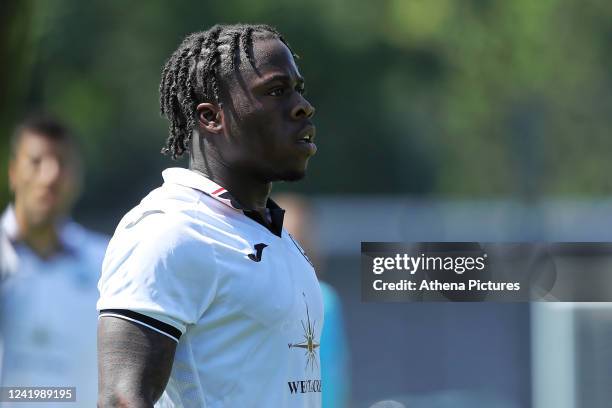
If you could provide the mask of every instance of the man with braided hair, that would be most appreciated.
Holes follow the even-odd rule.
[[[319,343],[323,320],[322,298],[314,271],[304,251],[283,228],[284,211],[268,198],[274,181],[295,181],[304,177],[309,158],[316,152],[312,105],[304,98],[304,82],[295,63],[295,55],[283,37],[271,26],[241,25],[214,25],[210,30],[189,35],[172,55],[163,68],[160,89],[161,112],[169,121],[169,137],[162,152],[175,158],[189,154],[189,169],[169,168],[162,173],[164,184],[150,193],[120,221],[106,253],[100,281],[98,340],[100,407],[320,407],[322,387],[320,376]]]

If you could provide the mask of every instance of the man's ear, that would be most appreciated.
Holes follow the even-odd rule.
[[[223,125],[223,112],[217,105],[209,103],[199,103],[196,108],[198,121],[200,127],[206,130],[211,133],[218,133],[222,131]]]

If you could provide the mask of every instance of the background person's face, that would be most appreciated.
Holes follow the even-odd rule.
[[[78,166],[74,148],[63,142],[55,141],[35,133],[24,131],[9,167],[9,177],[11,189],[15,196],[15,207],[17,212],[25,217],[27,223],[32,226],[39,226],[48,224],[67,214],[77,195],[79,180],[77,168]]]
[[[253,45],[253,53],[256,71],[243,56],[240,69],[229,82],[229,102],[224,108],[226,115],[226,134],[220,147],[225,161],[233,167],[247,171],[266,182],[281,180],[297,180],[304,176],[309,158],[316,152],[315,144],[300,140],[308,133],[314,135],[311,119],[314,109],[302,94],[303,82],[290,50],[278,39],[255,39]]]

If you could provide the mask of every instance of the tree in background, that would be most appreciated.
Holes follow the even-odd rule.
[[[20,34],[3,37],[2,59],[15,62],[1,80],[22,97],[5,98],[0,127],[10,130],[16,113],[39,105],[65,118],[78,131],[87,156],[88,183],[80,214],[105,214],[110,225],[145,192],[159,183],[159,169],[174,164],[157,153],[165,140],[166,128],[157,111],[157,88],[163,60],[187,32],[200,30],[217,22],[261,22],[275,25],[293,39],[296,52],[305,56],[300,68],[308,79],[308,93],[318,109],[319,150],[313,172],[305,183],[279,188],[318,193],[407,194],[452,197],[511,197],[535,201],[543,195],[607,195],[610,191],[612,163],[606,157],[612,146],[608,133],[612,126],[612,88],[608,67],[612,59],[612,3],[600,0],[566,2],[561,0],[517,1],[390,0],[375,2],[364,0],[318,0],[302,4],[269,0],[214,3],[214,8],[195,1],[174,3],[155,0],[138,9],[127,10],[124,1],[91,2],[31,0],[25,3],[5,2],[4,29]],[[0,182],[3,198],[7,198],[5,177]],[[329,65],[342,74],[330,76]],[[27,20],[35,9],[31,25],[19,22]]]

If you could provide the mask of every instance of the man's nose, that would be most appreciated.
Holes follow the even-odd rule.
[[[292,118],[295,119],[311,118],[315,112],[315,108],[301,95],[300,101],[293,109],[291,113]]]
[[[39,180],[46,185],[50,185],[56,183],[60,178],[62,166],[58,159],[54,158],[47,158],[42,161],[39,171]]]

